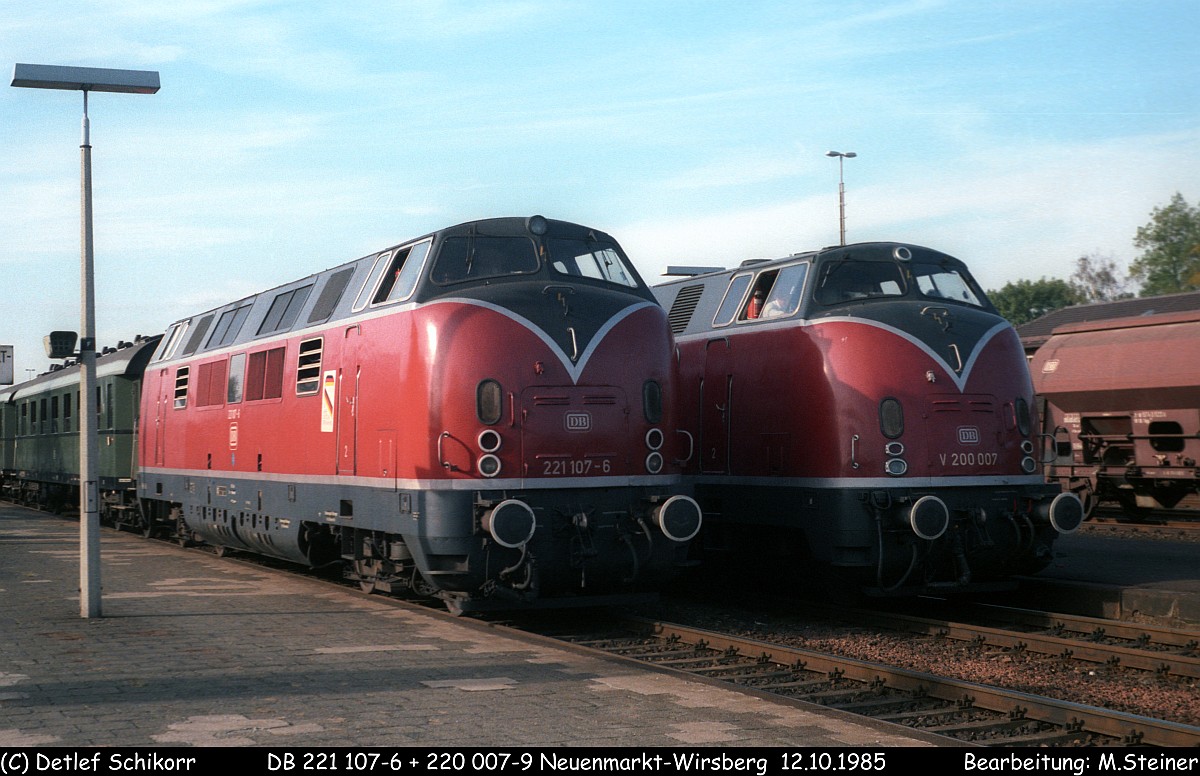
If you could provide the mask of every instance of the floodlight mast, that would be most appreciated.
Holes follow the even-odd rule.
[[[84,96],[81,147],[81,327],[79,356],[80,370],[80,466],[79,477],[80,499],[80,606],[81,618],[101,617],[100,545],[99,540],[99,491],[96,464],[98,458],[97,419],[95,399],[96,381],[96,354],[91,154],[88,95],[91,91],[144,94],[154,94],[161,88],[157,71],[125,70],[16,63],[11,85],[15,87],[82,91]]]

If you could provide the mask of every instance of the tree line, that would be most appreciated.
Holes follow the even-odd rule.
[[[1112,256],[1084,255],[1076,260],[1074,273],[1066,280],[1044,277],[1036,281],[1022,280],[1008,283],[998,290],[988,290],[988,296],[999,312],[1015,325],[1020,325],[1055,310],[1072,305],[1200,290],[1200,205],[1190,206],[1178,191],[1167,205],[1154,209],[1148,223],[1137,230],[1133,245],[1143,252],[1131,263],[1126,276]]]

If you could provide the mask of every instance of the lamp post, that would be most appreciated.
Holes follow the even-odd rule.
[[[843,169],[845,159],[854,158],[858,155],[854,152],[849,152],[829,151],[825,156],[838,158],[839,162],[839,205],[840,227],[840,245],[845,245],[846,241],[845,224],[845,191]]]
[[[158,72],[149,71],[24,64],[16,63],[11,86],[46,89],[83,91],[81,159],[81,329],[79,353],[80,373],[80,399],[78,408],[80,419],[80,613],[83,618],[101,617],[100,550],[99,540],[98,479],[95,470],[98,456],[97,421],[95,401],[96,365],[93,233],[90,126],[87,109],[89,92],[106,92],[152,94],[160,89]]]

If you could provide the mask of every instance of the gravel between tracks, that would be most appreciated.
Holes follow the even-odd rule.
[[[1094,665],[990,647],[975,647],[949,640],[806,619],[801,616],[761,610],[734,613],[724,607],[664,600],[655,610],[654,617],[770,642],[902,667],[907,669],[1190,725],[1200,725],[1200,686],[1193,680],[1159,676],[1151,672]]]

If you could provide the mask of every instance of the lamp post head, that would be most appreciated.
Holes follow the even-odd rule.
[[[67,90],[96,91],[144,94],[155,94],[160,88],[158,71],[130,70],[16,63],[11,84],[15,87]]]
[[[849,152],[829,151],[825,156],[832,157],[853,158],[857,156],[856,152]]]

